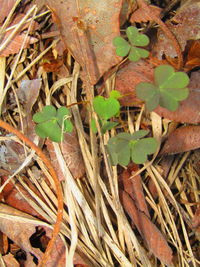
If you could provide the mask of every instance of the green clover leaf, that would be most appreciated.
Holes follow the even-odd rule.
[[[146,138],[140,139],[143,137],[147,135],[149,131],[141,130],[134,133],[135,134],[125,133],[121,133],[109,139],[107,146],[111,161],[112,165],[116,165],[119,164],[123,166],[127,166],[131,160],[137,164],[139,164],[143,163],[147,160],[147,156],[156,152],[158,145],[156,139],[149,137],[151,138]]]
[[[175,72],[173,67],[168,65],[161,65],[155,69],[154,74],[154,78],[155,82],[154,84],[150,83],[142,82],[136,85],[136,93],[137,97],[145,101],[146,106],[147,110],[151,111],[155,109],[159,105],[171,111],[175,111],[179,106],[179,102],[187,98],[189,93],[187,86],[189,82],[189,78],[187,74],[183,72]]]
[[[113,44],[116,48],[116,54],[123,57],[128,55],[129,60],[137,62],[140,58],[145,58],[149,56],[149,52],[146,50],[142,48],[136,47],[139,46],[144,46],[148,45],[149,41],[149,37],[144,34],[139,33],[137,28],[132,26],[131,26],[127,28],[126,32],[128,39],[129,42],[128,42],[124,39],[121,37],[115,37],[113,40]]]
[[[73,128],[73,126],[71,122],[68,118],[69,118],[70,114],[69,110],[65,107],[61,107],[58,109],[51,105],[49,105],[44,107],[43,106],[43,110],[34,114],[33,119],[34,122],[38,123],[35,128],[36,134],[42,138],[46,138],[49,137],[52,141],[57,142],[61,142],[63,135],[64,132],[72,132]]]
[[[93,103],[94,108],[95,112],[99,115],[100,119],[107,120],[116,115],[119,113],[120,107],[119,101],[113,97],[105,98],[101,96],[98,96],[94,98]]]

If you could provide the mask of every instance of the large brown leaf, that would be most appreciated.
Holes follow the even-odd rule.
[[[105,0],[101,1],[91,0],[70,0],[66,1],[56,0],[46,0],[45,2],[48,6],[53,11],[53,15],[60,28],[61,34],[67,47],[71,52],[75,59],[82,67],[85,75],[88,74],[91,83],[95,84],[104,73],[111,67],[119,62],[120,58],[116,56],[114,47],[112,43],[113,38],[120,35],[119,22],[119,17],[122,4],[122,0]]]
[[[161,155],[166,154],[173,154],[180,153],[200,148],[200,126],[185,126],[177,129],[170,134],[162,149],[160,153]]]

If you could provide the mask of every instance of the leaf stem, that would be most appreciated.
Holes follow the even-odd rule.
[[[41,267],[46,266],[47,261],[53,248],[53,246],[59,233],[60,227],[62,221],[63,213],[63,198],[61,186],[57,175],[51,163],[39,147],[35,145],[32,141],[19,131],[10,125],[5,122],[1,120],[0,121],[0,127],[1,127],[9,132],[14,134],[27,145],[36,152],[48,169],[52,177],[55,184],[56,191],[57,195],[57,199],[58,203],[57,208],[57,216],[56,220],[52,234],[52,237],[49,242],[41,262],[39,265]]]

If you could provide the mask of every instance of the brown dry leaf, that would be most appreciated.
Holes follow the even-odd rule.
[[[197,207],[199,208],[197,208],[194,216],[192,220],[192,225],[194,228],[198,228],[199,227],[200,229],[200,206]]]
[[[16,1],[17,0],[0,0],[0,5],[1,9],[0,16],[0,24],[2,24],[4,20],[8,15],[10,12]]]
[[[124,208],[136,226],[138,230],[145,240],[148,246],[150,251],[162,262],[168,265],[172,264],[172,251],[170,247],[168,245],[165,239],[161,233],[157,228],[145,214],[137,209],[131,197],[125,191],[121,191],[121,199]]]
[[[0,223],[0,230],[6,235],[22,249],[28,253],[30,253],[37,257],[40,261],[43,253],[38,249],[32,247],[29,238],[35,233],[36,225],[21,220],[20,217],[24,217],[28,219],[34,220],[34,217],[31,216],[18,210],[1,203],[0,206],[0,213],[2,214],[6,214],[6,216],[5,217],[1,216]],[[11,218],[13,219],[6,217],[9,215],[15,216],[15,219]]]
[[[173,18],[167,22],[166,23],[169,29],[173,32],[177,39],[182,49],[182,51],[184,51],[186,44],[188,40],[195,40],[200,39],[200,1],[196,1],[196,2],[191,1],[190,3],[181,7]],[[154,46],[152,49],[152,53],[158,57],[160,59],[162,58],[163,54],[167,55],[169,57],[173,58],[177,56],[177,54],[171,42],[165,35],[163,31],[159,30],[158,35],[158,41]]]
[[[120,98],[120,103],[125,106],[140,106],[143,102],[136,97],[135,91],[135,87],[138,83],[143,82],[152,82],[153,80],[153,68],[154,66],[150,63],[146,61],[142,60],[141,60],[137,62],[130,62],[125,66],[117,72],[115,86],[115,90],[118,90],[121,94],[122,95],[126,95],[122,98]]]
[[[13,54],[18,53],[22,46],[25,38],[26,38],[24,48],[27,48],[29,45],[34,43],[38,41],[38,39],[34,37],[30,36],[28,36],[26,37],[26,33],[23,32],[23,30],[27,29],[29,25],[28,23],[26,24],[24,24],[19,31],[21,32],[17,32],[15,35],[7,45],[0,53],[1,58],[2,57],[6,57]],[[22,14],[18,14],[17,16],[12,22],[9,26],[12,26],[20,22],[20,20],[26,15]],[[9,32],[6,32],[1,41],[1,45],[7,39],[11,32],[12,31],[7,31]],[[34,22],[33,22],[31,26],[31,30],[35,30],[38,26],[38,23]]]
[[[6,267],[20,267],[20,264],[19,263],[15,258],[13,254],[10,253],[1,257],[3,258],[5,265],[6,263]]]
[[[200,66],[200,40],[194,40],[196,41],[192,41],[191,46],[190,46],[186,60],[186,65],[185,63],[184,69],[185,71],[189,71],[196,67]]]
[[[35,225],[22,220],[21,217],[28,218],[26,219],[34,220],[35,218],[29,215],[18,210],[8,206],[1,203],[0,206],[0,213],[3,214],[15,216],[15,220],[7,217],[3,218],[1,216],[0,225],[0,230],[4,233],[16,244],[28,254],[31,254],[37,257],[39,264],[43,254],[40,249],[32,247],[30,242],[30,238],[36,231],[36,227],[40,227],[40,228],[45,230],[48,240],[51,238],[52,230],[47,227],[42,226],[35,224]],[[55,243],[55,246],[50,255],[47,267],[56,267],[54,266],[65,267],[65,260],[64,262],[65,255],[65,247],[60,237],[58,237]],[[26,264],[25,262],[25,266],[27,266]],[[30,263],[30,258],[29,261]]]
[[[133,173],[139,170],[138,166],[135,164],[129,164],[128,168],[125,170],[123,172],[121,176],[122,176],[123,186],[124,184],[124,189],[130,196],[133,200],[135,205],[140,212],[144,212],[144,214],[148,217],[150,217],[146,202],[143,191],[141,177],[140,175],[136,175],[134,178],[130,178],[130,177],[135,174]]]
[[[16,182],[16,184],[19,189],[19,190],[14,186],[12,182],[9,182],[3,189],[1,193],[1,195],[3,198],[5,203],[12,207],[24,212],[25,212],[33,216],[35,216],[39,218],[44,220],[44,219],[38,212],[34,210],[32,206],[27,203],[27,202],[20,193],[21,191],[23,195],[34,202],[35,201],[33,197],[28,193],[20,183]],[[42,199],[44,199],[42,197],[36,188],[30,183],[28,179],[26,179],[28,183],[29,188],[37,195]],[[8,178],[8,176],[1,176],[1,185],[5,184],[4,183]]]
[[[75,130],[74,129],[72,133],[65,133],[64,135],[64,139],[61,145],[60,146],[63,157],[70,171],[75,179],[81,178],[85,173],[85,168],[80,148],[78,141],[78,138]],[[58,178],[59,176],[60,181],[65,180],[65,178],[63,174],[59,163],[58,162],[54,149],[52,142],[53,141],[47,140],[46,143],[48,151],[50,155],[51,161],[54,167],[54,168],[57,172]]]
[[[141,7],[138,9],[131,15],[130,20],[131,23],[138,22],[138,23],[150,21],[152,20],[151,16],[149,14],[148,9],[147,11],[142,7]],[[148,5],[148,7],[154,15],[156,15],[159,19],[162,9],[156,6],[150,5]]]
[[[82,67],[84,72],[83,75],[89,75],[90,83],[95,84],[106,71],[118,63],[121,59],[120,57],[116,56],[115,49],[112,43],[113,38],[120,35],[119,17],[122,4],[122,0],[106,0],[102,1],[90,0],[70,0],[66,1],[56,0],[46,0],[45,2],[53,12],[54,19],[57,23],[66,46],[71,52],[75,59]]]
[[[196,126],[192,125],[194,126],[184,126],[177,129],[170,134],[165,143],[160,153],[160,155],[171,154],[181,153],[199,148],[200,146],[200,126]]]
[[[0,56],[2,57],[6,57],[13,54],[18,53],[21,48],[25,38],[26,34],[22,33],[23,34],[18,34],[18,35],[14,37],[7,47],[0,52]],[[25,43],[24,48],[27,48],[29,45],[34,43],[38,41],[38,39],[33,37],[30,37],[28,36]],[[9,34],[6,34],[4,38],[4,41],[8,36]]]

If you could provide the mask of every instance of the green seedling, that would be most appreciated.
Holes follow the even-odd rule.
[[[128,41],[127,41],[123,38],[119,36],[114,38],[113,40],[113,44],[116,48],[116,54],[119,56],[124,57],[128,55],[129,60],[136,62],[137,61],[142,58],[145,58],[149,56],[149,52],[146,50],[142,48],[139,48],[149,44],[149,37],[144,34],[139,33],[137,28],[132,26],[131,26],[126,29],[126,34],[128,38]]]
[[[147,156],[151,154],[155,153],[158,147],[158,143],[155,138],[150,137],[148,138],[142,138],[145,136],[150,132],[145,130],[141,130],[132,134],[128,133],[120,133],[114,137],[110,138],[108,142],[107,146],[111,161],[112,165],[116,165],[119,164],[123,166],[126,166],[130,163],[131,159],[134,163],[138,164],[142,164],[147,160]]]
[[[71,122],[68,118],[70,117],[70,113],[68,109],[65,107],[61,107],[58,109],[51,105],[48,105],[42,108],[44,109],[40,112],[37,112],[33,117],[33,121],[37,123],[37,124],[35,128],[36,134],[42,138],[46,138],[49,137],[52,141],[57,142],[61,142],[63,139],[63,133],[68,132],[72,132],[73,128],[73,126]]]
[[[138,98],[145,101],[146,107],[148,111],[152,111],[159,105],[171,111],[175,111],[179,106],[179,102],[187,98],[189,93],[187,86],[189,82],[189,78],[187,74],[183,72],[175,72],[173,67],[168,65],[162,65],[155,68],[154,75],[154,84],[150,83],[144,82],[139,83],[136,87],[136,94]]]
[[[99,122],[101,126],[101,130],[103,134],[104,133],[108,130],[110,130],[114,127],[118,125],[118,123],[117,122],[109,121],[109,119],[113,117],[118,115],[120,110],[120,104],[117,98],[121,97],[120,93],[117,91],[113,90],[112,92],[111,90],[110,96],[109,98],[105,98],[101,96],[98,96],[94,98],[93,102],[93,106],[96,113],[98,114],[99,118]],[[92,128],[95,133],[97,132],[96,125],[94,120],[92,120],[91,125]]]

